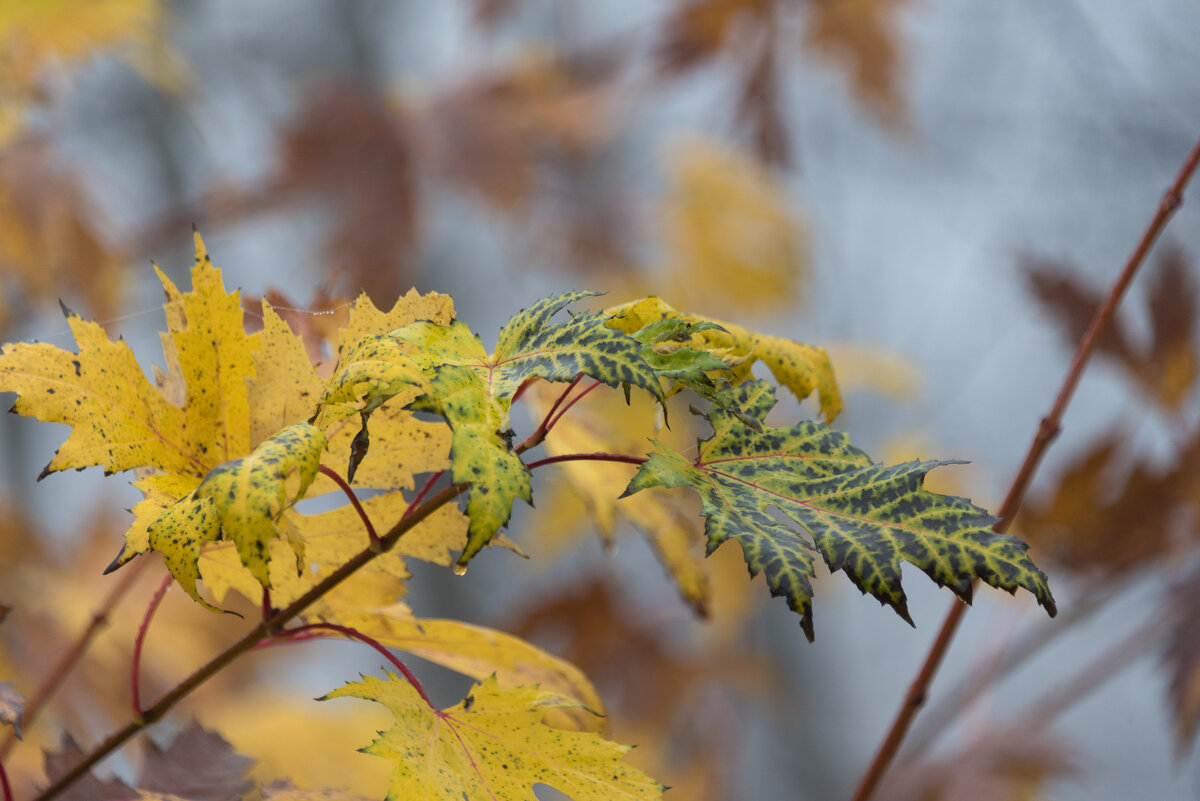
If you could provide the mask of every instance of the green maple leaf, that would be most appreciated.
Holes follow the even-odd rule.
[[[514,499],[532,500],[528,469],[512,450],[509,414],[514,395],[525,381],[535,377],[551,381],[570,381],[581,373],[614,387],[620,384],[642,387],[661,399],[662,391],[656,371],[643,359],[639,342],[605,325],[607,317],[597,314],[579,314],[562,323],[552,324],[549,319],[571,302],[596,293],[575,291],[541,300],[514,316],[501,330],[495,352],[488,355],[478,336],[458,320],[446,326],[422,321],[393,331],[392,335],[418,348],[411,358],[429,378],[423,395],[411,404],[412,408],[439,413],[452,426],[451,469],[454,482],[471,482],[467,508],[470,521],[467,544],[457,563],[464,567],[510,518]]]
[[[699,456],[693,461],[660,445],[633,477],[624,495],[650,487],[693,487],[701,496],[709,553],[729,538],[739,541],[752,576],[763,571],[773,595],[782,595],[800,616],[807,638],[813,639],[811,600],[814,571],[813,549],[820,553],[832,571],[842,570],[863,591],[890,606],[911,624],[901,580],[901,561],[909,562],[969,603],[974,578],[1013,593],[1019,586],[1029,590],[1053,617],[1056,609],[1044,575],[1025,554],[1027,546],[1017,538],[990,530],[997,520],[965,499],[928,492],[921,486],[928,470],[950,462],[916,461],[890,466],[875,464],[842,433],[817,422],[754,431],[730,413],[715,407],[710,413],[714,436],[699,442]],[[730,389],[740,409],[760,420],[774,404],[774,390],[764,382],[754,381]],[[808,533],[810,540],[772,515],[771,508],[779,510]]]
[[[362,751],[391,760],[394,764],[387,801],[415,799],[462,799],[466,801],[535,801],[534,784],[544,783],[579,801],[648,801],[661,798],[664,787],[641,771],[621,762],[629,749],[593,733],[556,729],[542,722],[549,711],[582,708],[580,702],[528,685],[502,690],[494,676],[474,686],[463,703],[445,711],[430,707],[410,684],[389,673],[387,681],[370,676],[329,693],[322,700],[349,696],[375,701],[389,708],[397,722]]]

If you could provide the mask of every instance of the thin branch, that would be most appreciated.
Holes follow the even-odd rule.
[[[1087,594],[1051,626],[1048,622],[1021,638],[1001,656],[997,664],[993,665],[993,681],[998,680],[1019,667],[1062,634],[1068,628],[1086,621],[1120,595],[1132,581],[1114,592],[1097,589]],[[922,718],[922,723],[909,737],[901,758],[907,760],[925,751],[940,733],[979,697],[989,686],[990,682],[969,682],[963,679],[956,687],[942,694],[940,703],[930,708]]]
[[[553,416],[563,402],[583,377],[583,373],[578,373],[555,401],[541,422],[530,435],[513,449],[514,453],[518,455],[535,447],[543,441],[553,423]],[[517,400],[515,394],[513,400]]]
[[[37,796],[33,801],[49,801],[70,786],[101,760],[115,751],[140,731],[163,717],[173,706],[275,631],[294,618],[330,591],[378,556],[380,552],[367,548],[357,554],[291,604],[255,626],[240,639],[196,671],[161,698],[158,702],[144,712],[140,721],[134,720],[104,740],[77,764]],[[402,536],[442,506],[455,498],[467,489],[468,484],[456,484],[447,487],[429,499],[417,510],[400,521],[380,539],[382,553],[390,550]]]
[[[1200,140],[1198,140],[1161,200],[1159,206],[1106,298],[1097,310],[1079,344],[1071,364],[1049,413],[1041,421],[1025,458],[998,513],[999,521],[994,528],[999,533],[1005,532],[1019,509],[1027,489],[1048,447],[1060,432],[1062,419],[1101,333],[1108,325],[1125,292],[1158,237],[1183,200],[1183,191],[1200,163]],[[853,801],[867,801],[873,794],[880,780],[892,762],[916,715],[926,699],[929,687],[968,606],[956,598],[890,727],[853,796]]]
[[[581,453],[564,454],[548,457],[530,462],[526,465],[528,469],[532,470],[545,465],[562,462],[577,461],[601,461],[641,465],[648,461],[648,458],[624,454],[616,454],[601,452]]]
[[[319,464],[319,470],[337,484],[342,490],[361,519],[368,535],[369,541],[372,547],[376,548],[380,547],[380,542],[375,529],[369,517],[366,513],[355,492],[339,473],[323,464]]]
[[[127,572],[96,609],[86,627],[52,670],[27,704],[20,722],[24,730],[31,728],[39,712],[61,686],[70,672],[80,660],[101,628],[107,625],[109,615],[123,597],[133,586],[148,562],[144,560]],[[0,747],[0,759],[5,758],[16,742],[15,732],[9,732]]]
[[[326,631],[335,632],[368,645],[385,657],[405,678],[430,708],[436,711],[437,707],[433,703],[424,690],[420,682],[405,664],[400,660],[385,646],[373,638],[353,628],[336,624],[321,622],[285,630],[277,635],[283,642],[300,641],[323,636],[315,632]]]
[[[12,790],[5,770],[1,761],[0,764],[0,788],[3,792],[3,797],[4,801],[14,801]]]
[[[131,704],[135,720],[142,716],[139,685],[141,654],[150,623],[156,611],[164,598],[167,591],[174,579],[173,575],[168,573],[161,582],[149,604],[140,625],[136,637],[131,662],[130,676],[131,690]]]

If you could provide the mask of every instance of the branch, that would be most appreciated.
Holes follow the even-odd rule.
[[[390,550],[402,536],[439,508],[464,492],[469,484],[456,484],[447,487],[432,497],[417,510],[400,521],[380,539],[381,551],[369,547],[357,554],[294,602],[257,625],[231,646],[197,670],[144,712],[140,721],[133,721],[107,738],[70,770],[36,797],[33,801],[49,801],[70,786],[98,762],[116,750],[147,726],[159,720],[177,703],[272,633],[294,618],[381,553]]]
[[[20,722],[23,729],[28,730],[32,725],[39,711],[60,687],[70,672],[80,660],[101,628],[107,625],[109,614],[134,584],[148,562],[144,560],[129,571],[95,610],[87,626],[51,671],[26,706]],[[6,756],[16,742],[15,731],[11,731],[0,746],[0,760]]]
[[[594,452],[592,453],[580,453],[564,454],[548,457],[528,463],[526,467],[530,470],[553,463],[576,461],[602,461],[641,465],[648,461],[648,457],[635,456],[623,454],[615,454],[603,452]]]
[[[1078,346],[1070,366],[1049,413],[1042,419],[1023,463],[1017,473],[998,513],[1000,520],[993,529],[998,533],[1006,532],[1019,509],[1029,484],[1050,444],[1060,432],[1062,419],[1101,333],[1110,322],[1124,294],[1154,243],[1183,201],[1183,191],[1200,163],[1200,140],[1198,140],[1161,200],[1159,206],[1106,298],[1096,311]],[[853,797],[853,801],[866,801],[871,797],[902,743],[918,711],[925,701],[929,687],[967,608],[966,604],[956,599],[875,756],[865,773]]]

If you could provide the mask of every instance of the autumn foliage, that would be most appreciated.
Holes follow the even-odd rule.
[[[440,80],[387,88],[362,9],[330,10],[351,33],[354,69],[306,76],[267,131],[271,157],[239,172],[186,160],[161,170],[179,185],[139,216],[106,215],[94,182],[119,168],[73,162],[59,112],[76,102],[67,87],[101,58],[113,58],[166,117],[184,108],[198,139],[209,137],[207,62],[169,44],[184,11],[155,0],[19,0],[0,12],[0,384],[15,413],[0,430],[12,469],[68,495],[84,469],[133,500],[97,499],[79,531],[53,531],[16,497],[0,496],[0,801],[102,799],[296,801],[354,799],[719,799],[744,797],[743,716],[758,708],[799,717],[796,684],[815,699],[832,677],[764,654],[794,647],[816,652],[874,612],[908,635],[935,637],[915,598],[942,595],[952,610],[854,799],[1041,798],[1081,763],[1051,722],[1146,653],[1161,655],[1176,759],[1188,757],[1200,724],[1200,575],[1194,569],[1200,448],[1196,422],[1198,281],[1192,253],[1175,243],[1147,256],[1197,164],[1192,153],[1115,287],[1086,278],[1069,261],[1028,252],[1010,266],[1081,368],[1089,361],[1138,400],[1162,445],[1148,455],[1134,423],[1110,425],[1092,442],[1076,442],[1021,503],[1066,407],[1048,413],[1003,505],[930,442],[862,448],[863,409],[903,405],[917,372],[895,353],[799,335],[822,233],[794,191],[806,157],[793,90],[797,67],[823,71],[865,125],[898,143],[920,134],[921,113],[907,98],[906,0],[692,0],[662,3],[652,23],[602,36],[555,15],[549,39],[497,50]],[[1046,644],[1149,583],[1158,589],[1149,620],[1078,669],[1000,684]],[[1001,632],[958,689],[929,686],[966,606],[983,598],[1029,630]],[[704,134],[669,132],[646,164],[627,161],[641,136],[636,113],[717,82],[721,93]],[[462,22],[475,43],[505,43],[545,22],[526,0],[461,0]],[[281,266],[284,288],[245,287],[255,265],[235,239],[284,220],[307,261]],[[156,320],[156,353],[120,331],[125,314]],[[1029,703],[976,726],[991,692]],[[881,650],[873,671],[907,675],[918,667]],[[50,336],[38,308],[60,302],[66,330]],[[482,263],[462,264],[458,245],[483,231]],[[1147,289],[1108,319],[1139,269]],[[593,536],[616,558],[577,564]],[[762,643],[763,613],[789,619]],[[807,760],[822,758],[813,742],[786,745]],[[490,320],[470,320],[482,294]],[[183,146],[164,135],[160,156]],[[1059,401],[1076,390],[1069,369]]]

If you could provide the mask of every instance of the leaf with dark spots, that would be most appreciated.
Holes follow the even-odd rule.
[[[832,571],[843,571],[860,590],[873,596],[911,623],[901,582],[901,561],[909,562],[969,603],[972,579],[1013,592],[1020,586],[1030,591],[1053,617],[1056,609],[1045,578],[1024,552],[1028,546],[1014,537],[993,532],[994,518],[964,499],[932,493],[922,488],[927,471],[948,462],[916,461],[890,466],[875,464],[842,433],[820,423],[806,422],[786,428],[750,429],[734,415],[716,407],[709,414],[714,436],[699,442],[699,456],[693,461],[660,445],[630,482],[625,495],[650,487],[693,487],[701,497],[709,552],[731,538],[741,544],[751,575],[764,572],[772,594],[785,596],[791,609],[800,614],[806,635],[812,640],[811,581],[815,571],[810,550],[820,553]],[[750,382],[728,390],[744,406],[771,407],[762,382]],[[807,539],[771,514],[778,510],[809,534]]]

